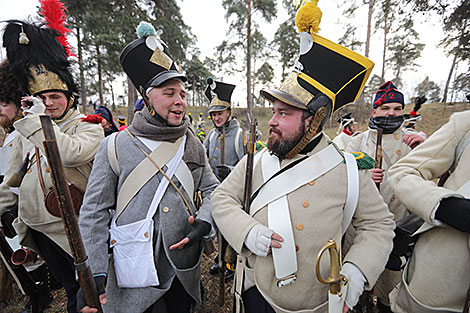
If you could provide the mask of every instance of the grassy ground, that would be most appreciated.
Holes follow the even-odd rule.
[[[210,257],[204,256],[201,267],[202,279],[205,289],[205,293],[202,307],[197,313],[226,313],[231,312],[232,304],[232,297],[229,293],[231,286],[231,282],[226,285],[226,300],[225,305],[222,309],[218,305],[218,277],[209,274],[209,268],[212,263],[214,255]],[[420,113],[424,119],[417,124],[416,129],[423,131],[429,135],[433,133],[449,120],[449,118],[452,113],[470,109],[470,103],[460,103],[452,105],[446,105],[439,103],[425,104],[420,111]],[[0,304],[0,312],[5,313],[14,313],[21,312],[26,302],[25,298],[20,293],[14,284],[13,297],[8,303]],[[266,140],[268,132],[268,122],[271,116],[271,108],[255,108],[253,114],[258,120],[259,127],[263,134],[262,140]],[[66,312],[66,296],[63,290],[54,291],[54,301],[45,313]],[[188,107],[188,113],[190,111],[195,119],[199,116],[199,112],[203,112],[205,121],[206,133],[212,126],[212,122],[207,119],[207,107]],[[233,114],[242,122],[246,117],[246,109],[235,108]],[[333,124],[331,128],[326,128],[325,131],[332,139],[335,136],[337,125]],[[119,108],[114,114],[115,117],[120,114],[125,116],[128,108]],[[358,125],[359,130],[367,130],[367,122],[363,122]],[[405,110],[405,112],[411,111],[412,107],[408,106]]]

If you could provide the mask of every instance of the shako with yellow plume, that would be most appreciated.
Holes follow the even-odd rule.
[[[319,27],[322,15],[321,9],[317,6],[318,0],[299,0],[295,22],[300,34],[300,55],[293,70],[284,81],[279,88],[261,90],[261,95],[272,103],[277,100],[298,108],[309,111],[314,117],[309,129],[297,145],[285,157],[291,158],[301,151],[312,138],[321,130],[331,114],[340,108],[357,100],[372,70],[374,63],[368,59],[342,46],[332,42],[318,35]]]

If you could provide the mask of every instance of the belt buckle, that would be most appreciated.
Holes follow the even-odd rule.
[[[289,275],[278,280],[277,285],[278,288],[282,288],[283,287],[291,284],[295,282],[297,277],[296,273]]]

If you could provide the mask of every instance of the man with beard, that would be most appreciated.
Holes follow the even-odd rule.
[[[377,92],[373,104],[372,115],[369,121],[369,130],[366,131],[353,138],[345,151],[358,151],[373,156],[376,154],[377,130],[379,128],[383,129],[382,142],[382,153],[383,157],[382,168],[377,168],[371,169],[372,179],[375,183],[380,183],[380,193],[388,206],[389,209],[394,215],[395,222],[410,214],[407,209],[395,196],[391,185],[388,179],[388,169],[399,160],[405,156],[415,147],[423,142],[424,138],[415,130],[403,128],[404,119],[403,110],[405,106],[403,94],[399,91],[391,81],[382,84]],[[395,257],[391,257],[384,272],[374,288],[374,292],[377,296],[379,300],[377,306],[381,312],[391,312],[389,306],[388,295],[395,285],[399,283],[401,275],[400,269],[402,265],[400,259]],[[351,228],[346,234],[345,243],[347,249],[354,235],[351,233],[355,231]]]
[[[307,31],[318,29],[318,25],[302,25],[303,16],[308,13],[304,8],[315,11],[321,16],[321,11],[311,2],[306,2],[297,13],[296,23],[299,28],[301,53],[295,69],[277,90],[261,90],[261,95],[273,105],[273,115],[269,123],[270,130],[267,147],[254,156],[251,204],[246,213],[244,209],[244,186],[247,158],[242,159],[212,195],[212,212],[219,229],[232,247],[239,253],[234,283],[237,311],[243,308],[245,312],[326,312],[328,305],[328,287],[320,283],[315,276],[315,258],[330,238],[340,243],[343,232],[351,221],[358,230],[353,246],[345,256],[342,272],[349,282],[344,310],[355,305],[364,288],[370,288],[381,272],[391,250],[394,224],[392,218],[371,179],[369,171],[361,169],[370,168],[369,157],[360,154],[357,161],[352,154],[341,153],[321,130],[332,112],[353,101],[357,98],[374,65],[369,60],[345,48]],[[326,278],[330,270],[327,262],[322,262],[321,275]],[[330,78],[334,71],[335,79]]]
[[[158,38],[152,24],[141,22],[136,30],[140,38],[129,43],[122,52],[120,58],[121,65],[145,101],[145,107],[135,114],[132,124],[125,130],[106,137],[102,142],[96,157],[80,214],[79,223],[91,270],[97,286],[104,312],[163,312],[188,313],[201,305],[200,274],[200,262],[202,254],[202,239],[207,239],[212,232],[212,217],[210,211],[210,195],[218,183],[208,164],[204,147],[189,127],[189,119],[185,116],[186,104],[185,76],[178,71],[165,43]],[[201,191],[202,203],[198,211],[193,202],[194,194]],[[84,312],[96,312],[96,308],[88,308],[82,300],[77,307]],[[108,257],[108,247],[112,248],[111,263]],[[110,209],[116,209],[115,214],[110,214]],[[79,299],[84,300],[80,292]]]
[[[83,115],[79,113],[75,99],[78,89],[71,73],[67,52],[71,47],[58,41],[57,36],[66,43],[65,35],[43,24],[34,24],[18,21],[11,21],[5,28],[3,39],[12,72],[15,76],[23,94],[32,95],[22,98],[21,103],[25,117],[12,124],[18,133],[14,141],[10,159],[4,182],[0,186],[0,215],[13,207],[17,209],[18,215],[13,224],[21,244],[38,253],[46,262],[53,275],[64,287],[68,297],[67,312],[76,312],[76,293],[79,287],[76,280],[74,262],[62,219],[49,213],[45,200],[47,196],[56,197],[50,169],[44,150],[44,136],[40,116],[45,114],[51,117],[58,148],[64,167],[64,173],[67,181],[83,193],[85,190],[93,159],[103,135],[102,129],[99,125],[82,121]],[[51,21],[50,13],[55,17],[64,15],[64,7],[59,7],[57,12],[50,7],[40,9],[46,20]],[[28,164],[28,170],[21,176],[16,172],[24,164]],[[11,191],[10,186],[18,189],[16,194]]]

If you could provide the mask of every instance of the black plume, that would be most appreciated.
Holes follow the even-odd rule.
[[[413,111],[415,112],[419,112],[417,111],[421,108],[422,104],[424,104],[427,100],[428,99],[424,96],[418,97],[420,96],[416,97],[414,106]]]

